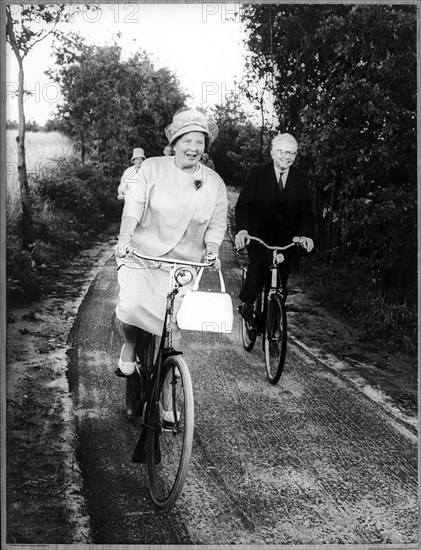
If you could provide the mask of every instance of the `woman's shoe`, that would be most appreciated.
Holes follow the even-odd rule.
[[[121,359],[123,348],[122,348],[119,360],[118,367],[115,371],[115,374],[119,377],[128,377],[134,373],[136,366],[136,361],[130,362],[126,362]],[[124,348],[124,343],[123,346]]]

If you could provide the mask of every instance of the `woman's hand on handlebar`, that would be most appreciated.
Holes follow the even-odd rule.
[[[121,258],[126,257],[130,250],[130,246],[132,246],[133,245],[132,236],[130,233],[124,233],[124,232],[119,235],[118,240],[117,247],[116,245],[115,250],[116,256]]]
[[[219,258],[219,253],[220,247],[217,243],[211,242],[207,242],[206,247],[204,261],[208,263],[212,264],[211,270],[217,270],[221,269],[221,262]]]
[[[217,270],[221,269],[221,261],[218,256],[214,253],[210,252],[207,252],[204,261],[207,263],[212,264],[211,270]]]
[[[235,239],[235,246],[237,250],[238,251],[244,248],[249,244],[250,240],[249,235],[247,230],[241,230],[236,234]]]

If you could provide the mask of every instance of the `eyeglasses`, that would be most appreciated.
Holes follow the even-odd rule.
[[[295,157],[297,154],[297,152],[293,152],[285,150],[273,150],[276,152],[282,155],[282,156],[286,156]]]

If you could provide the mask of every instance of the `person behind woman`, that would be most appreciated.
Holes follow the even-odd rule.
[[[126,193],[131,183],[137,179],[137,174],[142,163],[146,157],[143,148],[134,148],[131,161],[133,165],[126,169],[122,175],[120,183],[118,187],[118,199],[123,200]]]
[[[130,243],[142,254],[158,257],[184,259],[199,263],[209,254],[218,254],[227,226],[227,197],[225,184],[218,174],[199,162],[204,152],[218,134],[218,127],[201,113],[193,109],[185,109],[176,113],[171,124],[165,129],[165,133],[174,151],[174,156],[151,157],[143,161],[136,183],[131,186],[126,196],[116,250],[120,291],[116,314],[121,322],[125,339],[116,372],[117,376],[129,376],[135,370],[135,346],[139,328],[158,336],[162,334],[169,280],[169,266],[156,269],[139,269],[139,264],[126,255],[125,247]],[[178,311],[182,297],[190,286],[182,287],[176,298],[174,312]],[[173,333],[173,347],[179,346],[180,331],[174,322]],[[220,268],[219,257],[216,266]]]
[[[173,154],[172,149],[172,147],[168,144],[164,147],[163,152],[164,156],[171,156]]]

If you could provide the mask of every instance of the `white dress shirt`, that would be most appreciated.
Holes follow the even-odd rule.
[[[281,172],[276,166],[275,168],[275,172],[276,178],[278,182],[280,181],[280,177],[282,177],[282,184],[283,188],[285,188],[286,182],[288,176],[289,168],[283,172]]]

